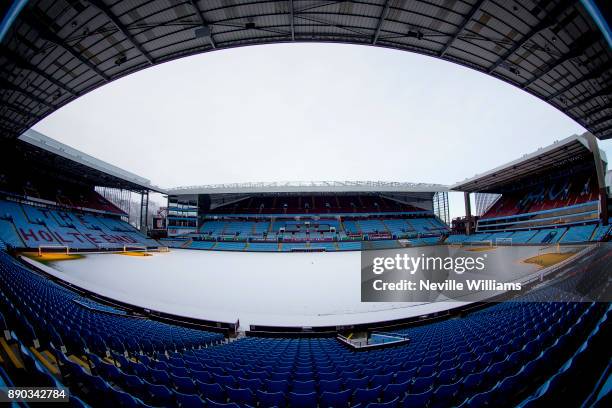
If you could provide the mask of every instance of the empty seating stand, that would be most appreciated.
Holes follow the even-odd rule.
[[[597,226],[593,224],[593,225],[578,226],[570,227],[562,238],[559,242],[564,243],[582,242],[586,242],[590,241],[593,234]]]
[[[591,240],[595,242],[604,240],[605,239],[611,234],[611,226],[610,224],[605,226],[601,225],[598,226],[593,234]]]
[[[454,234],[449,236],[448,236],[445,242],[449,244],[459,244],[465,241],[468,237],[467,235],[463,234]]]
[[[547,397],[542,387],[559,372],[565,372],[564,381],[581,374],[579,369],[569,370],[565,367],[586,363],[576,357],[599,331],[609,330],[609,304],[578,302],[575,292],[559,287],[566,302],[543,303],[556,288],[548,288],[526,295],[527,302],[510,302],[494,305],[462,317],[394,331],[410,337],[410,343],[399,346],[361,352],[347,348],[333,338],[270,338],[248,337],[225,343],[222,335],[124,315],[114,309],[85,298],[35,273],[0,252],[0,309],[21,348],[22,357],[37,383],[61,382],[70,387],[72,394],[93,405],[122,406],[302,407],[353,406],[387,407],[504,406]],[[44,370],[29,351],[29,347],[52,350],[61,370],[53,376]],[[580,276],[573,276],[562,285],[582,285]],[[75,363],[75,355],[84,365]],[[593,285],[602,285],[595,278]]]
[[[195,249],[212,249],[215,245],[217,243],[210,241],[193,241],[189,244],[188,248]]]
[[[358,251],[362,249],[362,242],[360,241],[342,241],[337,243],[338,244],[338,248],[339,250],[343,250]]]
[[[253,220],[248,220],[248,216],[231,213],[215,216],[204,221],[198,234],[189,234],[195,243],[182,247],[178,241],[171,239],[165,241],[175,247],[198,249],[260,251],[273,251],[273,245],[279,242],[289,245],[278,245],[276,251],[284,251],[314,247],[328,251],[341,250],[362,250],[361,245],[353,244],[344,245],[340,243],[349,237],[370,240],[392,240],[410,237],[415,238],[414,245],[426,245],[437,242],[448,232],[448,227],[431,213],[382,214],[377,212],[376,215],[356,212],[351,212],[350,216],[339,215],[327,219],[325,214],[308,214],[298,219],[284,215],[253,215]],[[220,244],[195,244],[200,240],[209,240]],[[412,218],[400,218],[408,215]],[[239,244],[229,244],[233,241]]]
[[[66,246],[73,250],[121,249],[125,246],[133,245],[151,247],[158,247],[159,243],[146,237],[133,227],[119,218],[105,215],[33,206],[28,204],[4,200],[0,200],[0,238],[12,247],[37,249],[41,246]]]
[[[274,252],[278,251],[278,243],[250,243],[248,246],[248,250],[252,251],[267,252]]]
[[[530,243],[543,244],[553,244],[558,242],[566,231],[566,228],[557,228],[553,229],[546,229],[538,231],[528,242]]]
[[[514,243],[520,244],[529,242],[529,240],[538,232],[534,231],[516,231],[508,238],[511,238],[514,245]]]

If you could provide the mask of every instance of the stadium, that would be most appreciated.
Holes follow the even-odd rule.
[[[460,2],[348,1],[99,1],[14,1],[1,6],[0,222],[0,400],[17,408],[41,401],[76,407],[362,407],[609,406],[611,395],[610,311],[612,176],[601,141],[612,138],[610,93],[612,41],[603,1],[516,2],[511,6],[493,0]],[[215,50],[280,42],[329,42],[376,46],[419,53],[452,62],[512,84],[560,110],[587,130],[579,135],[558,135],[558,141],[452,185],[402,181],[280,181],[165,187],[46,136],[30,127],[66,104],[114,80],[163,62]],[[450,193],[463,193],[465,218],[451,221]],[[149,215],[149,198],[156,193],[166,199],[164,210]]]

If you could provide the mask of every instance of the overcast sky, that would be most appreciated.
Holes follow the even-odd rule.
[[[142,176],[163,187],[250,181],[304,180],[385,180],[451,184],[509,161],[563,138],[584,131],[582,127],[546,103],[508,84],[461,66],[416,54],[363,46],[320,44],[283,44],[230,49],[191,57],[153,67],[113,82],[82,97],[51,115],[35,126],[36,130],[80,150]],[[451,203],[453,216],[464,210],[457,197]],[[600,143],[612,158],[612,143]]]

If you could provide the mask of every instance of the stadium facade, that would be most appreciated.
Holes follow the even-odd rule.
[[[146,207],[149,192],[163,192],[159,188],[151,185],[150,181],[67,146],[32,130],[28,130],[15,142],[4,142],[0,154],[3,165],[0,180],[0,222],[2,226],[0,241],[12,248],[37,249],[44,247],[78,251],[102,251],[124,249],[128,247],[157,247],[159,243],[146,237]],[[121,204],[130,204],[132,194],[141,198],[141,208],[140,231],[128,222],[129,209]]]
[[[446,186],[437,185],[389,182],[292,182],[258,183],[189,187],[168,190],[168,238],[186,238],[188,242],[174,241],[169,245],[179,245],[183,248],[246,250],[328,250],[361,249],[360,241],[411,239],[437,242],[446,234],[448,218],[448,190]]]
[[[448,238],[453,242],[464,242],[472,240],[503,240],[520,244],[567,243],[597,241],[608,234],[610,220],[610,188],[606,183],[607,157],[599,148],[593,135],[587,133],[568,137],[504,165],[455,184],[452,189],[465,192],[467,204],[471,193],[495,195],[495,199],[474,223],[467,205],[466,212],[469,221],[465,233]]]

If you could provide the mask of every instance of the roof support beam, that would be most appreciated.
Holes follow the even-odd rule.
[[[574,3],[573,1],[561,0],[551,11],[546,14],[544,18],[525,35],[521,40],[517,42],[509,49],[495,62],[488,68],[487,73],[491,74],[494,71],[519,49],[524,45],[535,35],[544,29],[555,23],[558,17],[568,8]]]
[[[110,80],[110,77],[103,72],[87,59],[79,52],[75,51],[71,46],[65,43],[65,41],[60,38],[54,33],[47,28],[38,24],[32,18],[28,17],[28,13],[25,13],[23,19],[31,28],[38,32],[41,38],[62,48],[68,52],[71,56],[79,61],[107,82]]]
[[[593,94],[587,96],[577,101],[572,104],[565,107],[567,111],[574,109],[587,102],[597,97],[610,95],[612,92],[612,85],[608,85],[607,87],[603,88],[597,92]]]
[[[29,62],[22,57],[20,55],[4,46],[0,46],[0,52],[9,57],[11,61],[21,68],[35,73],[54,85],[59,88],[69,93],[73,96],[77,94],[74,90],[57,80],[53,78],[45,72]]]
[[[55,106],[36,96],[31,94],[31,93],[18,87],[4,79],[0,77],[0,88],[13,91],[21,94],[25,96],[33,101],[51,108],[55,110]]]
[[[8,110],[10,110],[22,116],[29,117],[37,120],[38,116],[30,112],[24,107],[20,107],[11,103],[7,101],[2,101],[2,107]]]
[[[58,37],[53,34],[49,36],[43,35],[46,40],[64,49],[75,58],[85,65],[99,76],[105,81],[108,82],[110,79],[110,77],[104,73],[80,53],[75,51],[73,48],[66,44]]]
[[[584,54],[585,51],[593,45],[597,43],[599,39],[595,36],[593,32],[590,32],[577,39],[570,47],[569,51],[560,58],[546,65],[546,67],[536,75],[522,85],[523,89],[528,87],[533,83],[547,74],[555,68],[572,59]]]
[[[148,62],[151,66],[154,62],[154,59],[136,40],[125,26],[119,19],[101,0],[88,0],[92,4],[110,19],[115,26],[128,40],[144,57]]]
[[[607,122],[612,120],[612,116],[606,116],[608,117],[603,117],[595,121],[588,123],[589,127],[596,127]]]
[[[447,42],[439,53],[439,57],[443,57],[466,27],[468,23],[472,20],[474,16],[480,9],[485,0],[478,0],[474,5],[459,27],[455,33]]]
[[[595,131],[595,133],[599,134],[604,135],[611,130],[612,130],[612,125],[610,125],[606,127]]]
[[[597,137],[601,140],[605,140],[612,139],[612,132],[605,134],[598,134]]]
[[[381,29],[384,22],[387,16],[389,10],[390,4],[390,0],[386,0],[382,11],[380,15],[372,42],[372,45],[376,45],[377,42],[380,35]]]
[[[372,38],[372,36],[364,31],[361,31],[361,29],[357,29],[350,27],[327,21],[317,18],[307,17],[303,15],[297,14],[296,16],[297,18],[311,22],[313,22],[327,26],[336,28],[344,30],[349,32],[355,35],[355,34],[361,37],[368,38]]]
[[[0,123],[0,130],[1,130],[11,136],[16,137],[18,136],[18,132],[17,132],[15,127],[12,128]],[[0,141],[3,138],[7,139],[6,135],[5,135],[0,132]],[[2,120],[1,116],[0,118],[0,122]]]
[[[21,128],[29,126],[27,122],[18,121],[4,116],[0,119],[11,124],[12,125],[16,126],[17,128]]]
[[[578,85],[586,81],[592,80],[598,78],[606,72],[612,68],[612,62],[608,61],[588,74],[584,76],[579,77],[577,80],[546,98],[546,101],[549,101],[559,96]]]
[[[331,0],[333,1],[324,2],[312,5],[307,6],[297,10],[298,13],[302,12],[311,11],[317,9],[326,7],[340,3],[344,3],[348,1],[346,0]]]
[[[596,108],[585,111],[581,117],[583,118],[587,118],[588,116],[595,115],[604,111],[608,109],[612,109],[612,106],[602,106],[600,107],[596,107]]]
[[[293,41],[295,41],[295,36],[294,17],[294,5],[293,0],[289,0],[290,21],[292,42]]]
[[[198,8],[197,0],[189,0],[189,2],[195,10],[200,22],[203,27],[208,29],[210,34],[209,37],[210,43],[213,49],[217,48],[216,42],[214,40],[212,32],[212,28],[211,28],[209,23],[205,19],[203,14],[199,7]]]

